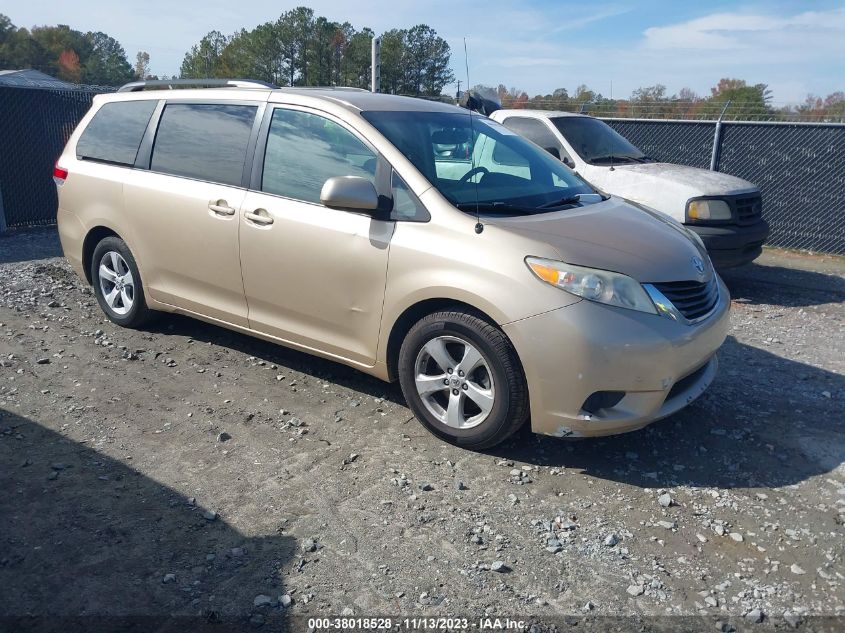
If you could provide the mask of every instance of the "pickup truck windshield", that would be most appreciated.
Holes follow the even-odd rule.
[[[442,195],[459,209],[482,214],[504,214],[543,213],[569,206],[578,206],[602,200],[587,183],[544,150],[485,117],[467,113],[404,111],[366,111],[361,114],[402,152]]]
[[[594,118],[571,116],[551,118],[551,121],[582,159],[589,163],[599,165],[609,164],[613,162],[622,163],[629,163],[652,162],[650,158],[604,122]]]

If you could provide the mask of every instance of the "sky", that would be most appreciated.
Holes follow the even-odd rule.
[[[120,41],[133,63],[136,51],[149,51],[152,74],[177,75],[184,53],[211,29],[229,33],[277,18],[283,11],[298,5],[309,6],[329,19],[381,31],[426,23],[451,44],[454,75],[466,86],[464,38],[468,49],[469,83],[515,87],[532,95],[550,93],[561,86],[571,92],[582,83],[607,97],[626,98],[638,87],[664,83],[670,95],[687,86],[703,96],[724,76],[770,85],[775,105],[802,102],[808,93],[824,95],[845,88],[845,0],[782,0],[685,2],[678,0],[578,0],[522,0],[514,3],[503,0],[368,0],[361,2],[330,0],[215,2],[208,0],[148,0],[141,2],[86,0],[29,0],[1,9],[18,26],[65,24],[82,31],[103,31]],[[444,91],[453,93],[458,86],[449,86]]]

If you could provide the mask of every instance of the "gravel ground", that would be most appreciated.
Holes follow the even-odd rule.
[[[565,615],[712,616],[720,628],[806,625],[815,616],[845,616],[845,465],[845,260],[768,250],[759,263],[725,275],[734,297],[731,334],[721,353],[720,375],[708,393],[682,413],[637,433],[603,439],[566,442],[525,432],[489,453],[471,453],[445,444],[429,435],[414,421],[397,388],[350,369],[179,316],[165,316],[144,332],[120,329],[104,319],[91,292],[62,260],[53,230],[16,232],[0,240],[0,616],[195,616],[259,627],[285,615],[391,614],[456,616],[531,615],[546,623]]]

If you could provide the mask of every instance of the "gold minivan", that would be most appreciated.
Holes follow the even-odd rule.
[[[388,381],[398,380],[408,404],[425,428],[447,441],[476,450],[503,442],[529,418],[532,431],[560,437],[597,436],[633,430],[678,411],[701,394],[713,380],[728,325],[729,296],[698,238],[679,224],[652,211],[601,193],[542,149],[488,118],[447,104],[349,89],[277,89],[255,82],[223,80],[192,89],[183,82],[140,82],[98,97],[70,139],[54,170],[59,196],[58,224],[64,253],[79,274],[92,285],[103,312],[119,326],[140,327],[156,311],[181,313],[349,365]]]

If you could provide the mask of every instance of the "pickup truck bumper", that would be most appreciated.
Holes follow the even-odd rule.
[[[751,262],[761,254],[763,245],[768,237],[770,231],[768,223],[761,218],[758,222],[745,226],[730,225],[726,226],[707,226],[688,224],[686,226],[697,233],[704,243],[714,265],[718,269],[722,269],[745,265]]]

